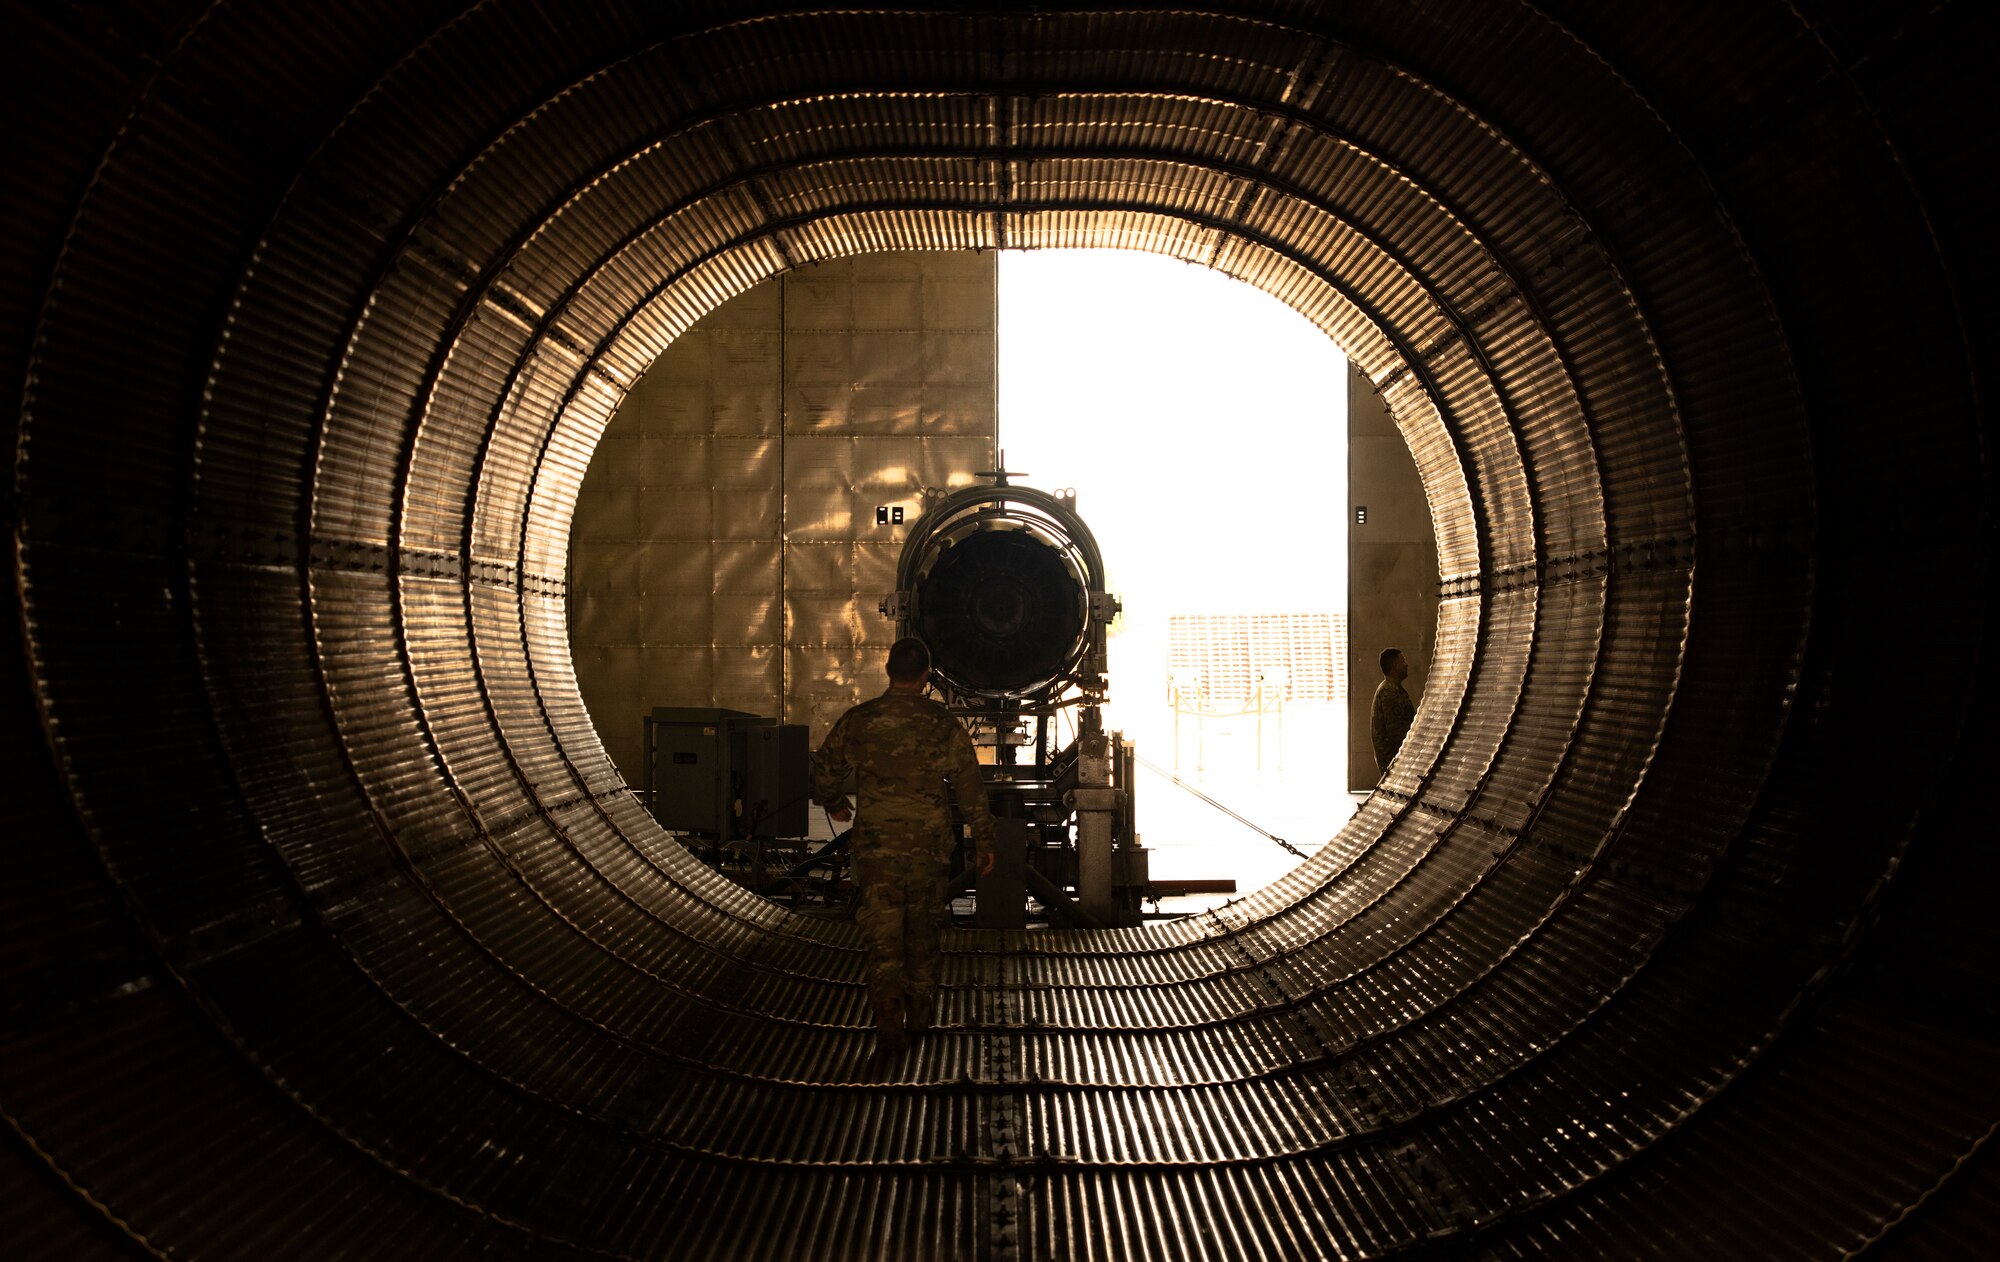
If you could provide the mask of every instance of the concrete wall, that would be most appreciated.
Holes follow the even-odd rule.
[[[1382,677],[1377,659],[1383,647],[1402,647],[1411,665],[1411,675],[1405,686],[1420,705],[1435,642],[1438,601],[1438,558],[1429,507],[1411,454],[1384,401],[1364,374],[1350,365],[1349,400],[1349,788],[1359,791],[1373,787],[1379,776],[1368,732],[1373,691]],[[1366,524],[1357,520],[1365,507]]]
[[[580,691],[609,753],[629,784],[643,784],[641,717],[654,706],[723,706],[810,724],[816,741],[843,709],[880,688],[882,655],[894,631],[875,606],[890,589],[903,536],[921,512],[923,492],[965,486],[991,465],[995,410],[995,255],[968,252],[873,254],[809,266],[757,286],[716,310],[673,344],[626,398],[595,453],[578,501],[570,548],[570,634]],[[876,525],[876,506],[903,508],[904,524]]]

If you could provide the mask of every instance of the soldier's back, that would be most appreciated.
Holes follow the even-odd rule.
[[[841,721],[840,750],[856,775],[858,840],[867,849],[932,851],[949,837],[950,814],[947,781],[954,740],[965,739],[947,708],[919,694],[893,691],[855,706]]]
[[[892,691],[855,706],[843,720],[848,726],[844,749],[868,791],[871,780],[878,791],[890,792],[902,785],[936,795],[949,768],[948,756],[956,722],[944,706],[922,695]]]

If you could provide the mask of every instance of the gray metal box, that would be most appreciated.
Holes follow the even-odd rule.
[[[974,878],[976,891],[975,922],[980,929],[1020,929],[1026,926],[1027,823],[1011,817],[994,820],[996,838],[994,870]]]
[[[744,832],[759,838],[794,838],[807,836],[810,799],[810,763],[809,730],[805,725],[775,725],[736,730],[734,737],[741,747],[732,749],[733,761],[738,764]]]
[[[1150,850],[1136,845],[1127,845],[1114,853],[1114,860],[1117,883],[1122,886],[1133,887],[1143,887],[1150,884]]]
[[[657,707],[645,718],[649,797],[654,816],[664,828],[725,838],[735,835],[735,794],[732,782],[732,741],[751,727],[772,725],[773,720],[737,710],[714,708]]]

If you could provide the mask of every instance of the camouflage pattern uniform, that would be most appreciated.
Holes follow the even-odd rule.
[[[1371,741],[1379,772],[1384,772],[1404,741],[1415,717],[1415,705],[1400,681],[1385,677],[1378,685],[1374,695],[1370,726]]]
[[[869,986],[877,1000],[898,999],[926,1008],[937,983],[938,938],[949,859],[954,847],[947,784],[980,852],[992,850],[994,827],[971,740],[946,707],[920,693],[891,690],[843,714],[813,757],[814,798],[830,811],[846,805],[843,785],[851,770],[859,788],[851,840],[853,871],[861,893],[855,919],[870,944]]]

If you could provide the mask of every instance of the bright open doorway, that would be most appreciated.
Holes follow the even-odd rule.
[[[998,276],[999,447],[1022,481],[1040,488],[1075,487],[1079,511],[1098,539],[1124,612],[1110,642],[1111,699],[1105,719],[1134,742],[1139,759],[1137,832],[1152,854],[1154,880],[1233,878],[1237,897],[1272,882],[1335,834],[1358,802],[1345,790],[1347,546],[1346,359],[1322,331],[1276,298],[1215,271],[1144,253],[1084,250],[1003,253]],[[1164,912],[1198,910],[1230,896],[1166,899]]]

